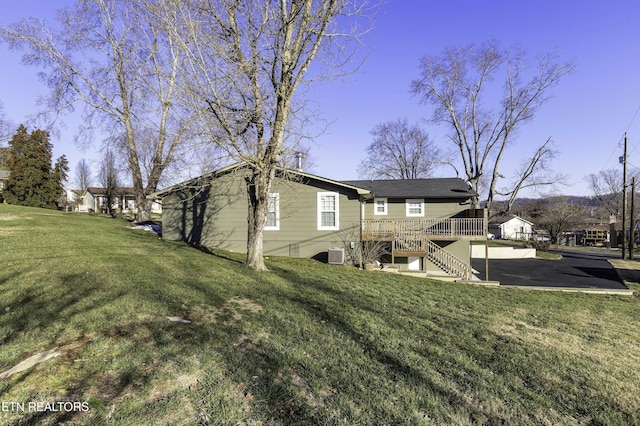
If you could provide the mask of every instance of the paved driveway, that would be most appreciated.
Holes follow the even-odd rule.
[[[573,288],[580,289],[627,289],[619,278],[614,268],[608,263],[607,258],[611,258],[611,255],[588,252],[579,252],[561,251],[563,258],[559,260],[529,259],[489,260],[489,280],[499,281],[501,285],[506,285]],[[485,259],[472,259],[472,266],[479,272],[478,276],[483,280],[485,276]]]

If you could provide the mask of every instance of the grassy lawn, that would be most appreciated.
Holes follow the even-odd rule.
[[[181,243],[163,241],[150,232],[129,229],[127,222],[84,215],[0,205],[0,374],[35,354],[55,348],[59,356],[0,380],[0,424],[146,425],[325,424],[450,424],[461,425],[486,424],[592,424],[621,425],[640,424],[640,298],[488,288],[330,266],[306,259],[269,258],[270,273],[257,273],[242,266],[243,256],[220,251],[202,252]],[[36,410],[28,403],[48,403],[81,403],[82,409]],[[627,279],[635,288],[640,272],[626,265]]]

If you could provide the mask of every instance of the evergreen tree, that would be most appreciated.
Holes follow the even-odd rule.
[[[10,174],[3,194],[7,203],[36,207],[56,207],[55,202],[61,191],[61,186],[56,184],[56,179],[62,177],[66,178],[69,165],[65,165],[66,159],[58,165],[59,169],[57,178],[51,166],[52,150],[52,145],[49,141],[49,132],[38,129],[29,134],[26,127],[21,125],[9,143],[8,165],[10,170]]]
[[[57,159],[53,169],[50,181],[50,188],[51,194],[58,206],[64,204],[66,200],[64,192],[64,183],[68,181],[69,166],[68,161],[65,155],[63,155]]]

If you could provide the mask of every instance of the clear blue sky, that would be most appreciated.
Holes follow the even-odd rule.
[[[602,0],[465,0],[434,2],[418,0],[388,0],[376,17],[376,29],[364,40],[369,50],[368,60],[357,72],[339,81],[324,82],[309,91],[309,98],[324,119],[331,123],[326,133],[316,138],[311,146],[315,164],[311,172],[335,179],[356,179],[358,163],[364,158],[366,146],[371,142],[370,131],[377,123],[403,117],[415,122],[430,116],[430,111],[409,93],[410,82],[418,77],[418,65],[421,55],[438,55],[447,47],[497,39],[504,47],[519,45],[533,53],[557,52],[562,60],[576,59],[577,69],[552,90],[554,97],[520,133],[516,146],[502,170],[506,176],[535,146],[552,136],[560,153],[553,166],[569,175],[569,186],[561,187],[559,193],[591,196],[584,182],[584,176],[606,169],[619,167],[618,156],[622,155],[621,140],[626,131],[629,136],[629,163],[640,168],[640,116],[634,117],[640,106],[640,1]],[[36,109],[35,99],[47,89],[36,80],[37,69],[20,65],[20,55],[1,46],[0,51],[0,99],[8,116],[17,124]],[[71,1],[23,0],[19,2],[3,1],[0,24],[8,24],[24,16],[51,18],[56,8]],[[79,159],[98,160],[94,151],[81,152],[72,142],[73,128],[71,124],[60,140],[54,140],[55,156],[66,154],[73,169]],[[442,140],[443,129],[424,124],[433,139]],[[451,176],[453,171],[442,168],[439,175]]]

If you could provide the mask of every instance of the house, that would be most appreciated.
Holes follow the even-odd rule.
[[[100,212],[105,210],[105,204],[107,196],[107,189],[98,187],[89,187],[81,194],[78,206],[78,210],[82,212]],[[133,188],[121,187],[113,189],[112,204],[112,209],[121,209],[125,211],[132,209],[135,202],[135,195]]]
[[[6,183],[9,177],[9,167],[7,163],[7,157],[9,148],[0,148],[0,194],[6,186]]]
[[[356,249],[365,244],[380,243],[390,247],[385,259],[405,270],[443,273],[467,279],[471,279],[470,256],[470,240],[486,240],[486,218],[483,210],[470,209],[470,200],[476,195],[465,181],[457,178],[447,179],[337,181],[299,171],[278,169],[270,194],[269,213],[263,237],[264,255],[309,257],[332,260],[329,253],[340,258],[341,253],[357,262],[363,253]],[[248,166],[239,163],[152,194],[162,199],[163,209],[163,239],[183,240],[193,244],[246,253],[248,205],[245,178],[248,174]]]
[[[4,169],[0,168],[0,192],[2,192],[6,186],[7,181],[9,177],[9,170]]]
[[[82,195],[84,191],[75,189],[66,189],[66,211],[79,211],[79,208],[82,202]]]
[[[582,244],[586,246],[605,246],[609,245],[611,241],[610,234],[611,229],[610,225],[600,224],[597,225],[593,225],[585,228],[583,232]]]
[[[75,201],[78,211],[83,212],[101,212],[105,211],[105,204],[107,196],[107,189],[98,187],[88,187],[85,191],[71,190],[67,192],[67,196],[71,195],[74,199],[69,201]],[[113,190],[112,201],[112,209],[119,209],[124,212],[130,212],[135,210],[135,192],[133,187],[118,187]],[[152,213],[162,213],[162,207],[160,203],[154,200],[152,207]]]
[[[497,238],[513,240],[527,240],[531,238],[534,233],[533,223],[515,215],[507,215],[505,216],[497,216],[491,219],[489,223],[489,232],[493,234]]]

